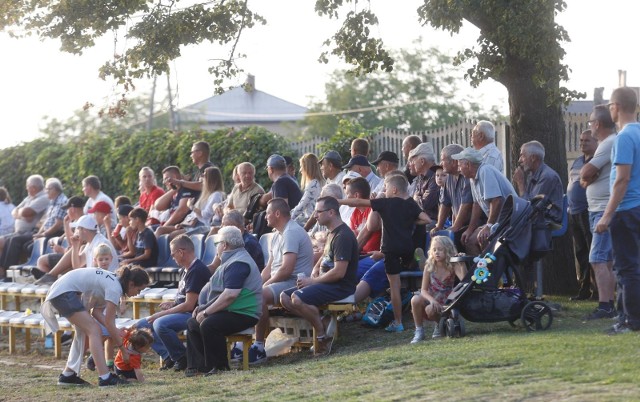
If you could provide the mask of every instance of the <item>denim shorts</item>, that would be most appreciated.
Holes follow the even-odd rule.
[[[80,294],[76,292],[70,291],[61,294],[50,300],[51,305],[56,309],[61,316],[67,318],[77,312],[86,311],[86,310],[80,298]]]
[[[601,263],[613,261],[613,256],[611,235],[609,230],[603,233],[595,233],[595,227],[602,216],[604,211],[600,211],[598,212],[589,212],[589,218],[592,235],[592,239],[589,257],[589,263]]]

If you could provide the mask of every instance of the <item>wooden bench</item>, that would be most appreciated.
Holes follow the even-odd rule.
[[[319,307],[321,315],[330,315],[331,321],[327,328],[328,336],[333,336],[335,342],[338,338],[339,333],[338,328],[338,315],[342,313],[351,313],[357,310],[354,294],[345,298]],[[313,342],[314,350],[317,350],[317,335],[314,327],[313,336]],[[333,328],[333,333],[329,330]]]
[[[154,288],[146,288],[137,296],[131,297],[126,300],[132,304],[132,315],[135,320],[141,318],[140,309],[142,304],[146,304],[149,309],[149,315],[155,314],[155,306],[167,301],[175,301],[178,289]]]
[[[230,359],[230,354],[232,345],[236,342],[243,342],[243,351],[242,370],[249,370],[249,350],[251,346],[253,341],[253,337],[255,333],[255,328],[251,327],[241,332],[226,336],[227,349],[228,355],[228,359]]]
[[[8,308],[9,298],[12,298],[14,302],[14,309],[18,311],[21,310],[21,303],[23,298],[32,298],[39,299],[41,304],[46,297],[49,287],[48,285],[43,285],[39,286],[31,284],[11,282],[0,284],[0,309],[4,310]]]

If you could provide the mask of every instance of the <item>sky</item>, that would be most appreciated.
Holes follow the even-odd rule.
[[[41,41],[37,38],[13,39],[0,32],[2,95],[0,99],[0,114],[3,123],[0,138],[0,149],[40,136],[44,116],[65,120],[89,101],[99,108],[118,98],[121,90],[112,83],[98,79],[98,68],[116,51],[121,52],[127,45],[125,36],[108,34],[79,57],[59,51],[59,42],[52,40]],[[312,99],[323,100],[325,86],[331,73],[346,66],[334,58],[326,65],[316,61],[323,50],[322,43],[338,29],[337,23],[314,13],[314,0],[249,0],[249,6],[268,20],[268,24],[244,32],[237,52],[247,55],[238,65],[246,71],[227,85],[240,85],[248,73],[255,75],[257,89],[302,106],[308,106]],[[640,71],[635,42],[640,3],[635,0],[566,0],[567,8],[556,20],[569,32],[572,42],[564,44],[566,55],[564,61],[572,69],[567,87],[584,92],[591,100],[594,87],[605,87],[604,98],[618,85],[618,70],[627,70],[627,86],[640,86]],[[421,36],[425,47],[433,45],[450,54],[474,45],[479,30],[467,23],[458,36],[419,25],[416,10],[422,1],[416,0],[371,0],[372,7],[381,20],[376,32],[390,49],[409,48],[414,40]],[[206,72],[213,59],[224,56],[216,45],[204,44],[184,49],[180,58],[171,64],[171,81],[175,107],[182,108],[214,95],[213,78]],[[464,81],[460,86],[488,105],[497,105],[507,112],[507,94],[505,88],[494,82],[488,82],[473,90]],[[136,81],[136,91],[129,96],[146,96],[151,86],[150,81]],[[166,77],[158,81],[163,92],[166,87]]]

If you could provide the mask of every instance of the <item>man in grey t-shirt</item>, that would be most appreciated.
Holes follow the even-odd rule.
[[[592,239],[589,260],[593,268],[598,289],[599,304],[595,311],[588,315],[585,319],[593,319],[606,318],[615,316],[615,311],[613,303],[615,291],[616,281],[613,271],[613,246],[609,230],[599,233],[595,233],[595,226],[602,216],[609,200],[610,194],[611,151],[616,137],[615,124],[611,118],[610,113],[604,105],[599,105],[594,108],[589,121],[593,135],[598,141],[598,146],[592,159],[584,165],[580,172],[581,178],[581,185],[586,188],[586,194],[588,203],[589,219],[592,235]]]
[[[263,292],[262,314],[256,326],[256,340],[249,352],[249,363],[256,363],[266,361],[266,354],[264,350],[264,341],[269,319],[268,305],[279,305],[280,293],[285,290],[296,286],[297,274],[310,275],[313,264],[313,248],[309,237],[305,230],[291,218],[289,205],[284,198],[274,198],[269,201],[266,211],[267,224],[276,230],[271,242],[269,259],[262,273],[263,285]]]

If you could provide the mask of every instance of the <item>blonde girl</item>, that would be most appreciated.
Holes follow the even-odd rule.
[[[431,338],[437,338],[441,336],[438,325],[442,310],[447,297],[454,287],[456,277],[461,281],[466,273],[466,267],[461,263],[451,263],[450,259],[457,254],[454,243],[448,236],[435,236],[431,240],[428,256],[424,268],[422,286],[420,292],[412,297],[411,301],[413,318],[415,325],[415,333],[411,343],[417,343],[425,338],[423,323],[424,319],[435,322],[435,328]]]
[[[291,218],[300,224],[304,225],[311,216],[315,207],[316,201],[320,194],[321,190],[324,185],[324,179],[320,170],[320,166],[317,156],[312,153],[306,153],[299,160],[300,165],[301,179],[300,186],[303,190],[303,194],[301,199],[297,206],[291,212]]]

